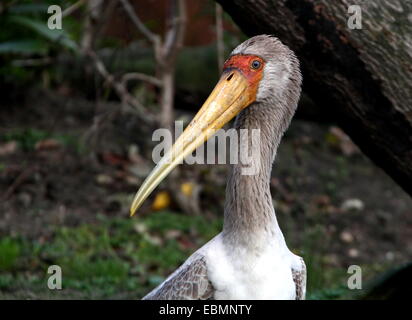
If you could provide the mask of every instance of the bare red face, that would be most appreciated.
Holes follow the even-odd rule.
[[[246,78],[249,84],[250,88],[249,87],[250,92],[255,99],[256,96],[258,85],[263,76],[263,72],[265,61],[261,58],[257,56],[253,55],[234,55],[227,60],[224,65],[223,69],[226,71],[232,68],[239,70]]]

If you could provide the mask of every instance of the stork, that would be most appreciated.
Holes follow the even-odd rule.
[[[277,221],[270,191],[271,169],[279,143],[293,116],[300,96],[302,80],[298,60],[292,51],[278,39],[269,35],[258,35],[247,40],[235,48],[224,64],[222,76],[212,92],[200,110],[171,148],[153,170],[141,186],[134,199],[131,208],[132,216],[158,184],[189,154],[237,115],[234,125],[234,129],[260,129],[260,148],[258,172],[253,175],[242,174],[243,163],[232,165],[227,184],[223,227],[223,231],[194,253],[173,273],[162,283],[142,299],[275,299],[296,300],[305,298],[306,284],[306,268],[303,259],[289,250]],[[252,135],[239,139],[240,147],[251,143]]]

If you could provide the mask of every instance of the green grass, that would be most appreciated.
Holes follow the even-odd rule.
[[[218,233],[221,228],[222,220],[209,220],[201,216],[190,216],[169,212],[157,212],[147,216],[133,219],[98,217],[98,222],[94,224],[86,224],[76,227],[57,227],[52,237],[45,242],[31,241],[23,239],[4,238],[0,240],[0,299],[20,298],[65,299],[69,298],[84,299],[124,298],[129,299],[140,298],[158,284],[187,258],[191,253]],[[319,227],[308,230],[304,237],[305,247],[298,253],[304,257],[308,271],[307,299],[337,299],[350,297],[353,293],[346,289],[347,272],[339,268],[331,268],[323,258],[328,244],[325,241],[324,228]],[[63,290],[55,291],[47,289],[47,268],[53,264],[58,264],[62,269],[62,282]],[[175,236],[169,235],[172,230]]]
[[[8,238],[0,239],[0,292],[0,298],[25,297],[25,294],[40,298],[138,298],[162,281],[164,277],[179,265],[199,246],[219,232],[221,221],[209,221],[202,217],[190,217],[170,212],[158,212],[143,218],[132,219],[99,217],[97,224],[85,224],[75,228],[61,227],[56,229],[52,238],[44,243],[23,239],[19,242]],[[63,290],[53,291],[47,289],[47,268],[53,264],[58,264],[62,269],[62,282]],[[178,234],[177,238],[167,236],[171,229]],[[186,246],[181,243],[190,243],[195,241],[192,246]]]
[[[4,271],[8,271],[11,270],[17,266],[18,260],[21,254],[21,246],[19,242],[11,238],[2,238],[4,239],[0,239],[0,272]]]
[[[0,275],[0,290],[3,290],[9,288],[13,285],[13,280],[14,280],[12,275],[7,273]]]

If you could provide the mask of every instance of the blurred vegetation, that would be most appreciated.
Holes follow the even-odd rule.
[[[98,224],[87,224],[77,227],[57,227],[51,239],[43,242],[35,241],[23,237],[3,238],[0,242],[0,298],[23,297],[30,296],[30,292],[38,297],[64,298],[67,292],[73,298],[107,298],[111,296],[121,298],[138,298],[144,295],[148,290],[164,280],[162,275],[171,271],[185,260],[195,247],[210,239],[220,230],[221,220],[208,221],[203,217],[191,217],[171,212],[159,212],[153,215],[139,219],[139,223],[131,219],[115,218],[111,219],[100,215]],[[46,287],[48,275],[43,272],[53,263],[62,267],[63,275],[63,291],[52,292]],[[30,265],[31,272],[18,272],[26,269]]]
[[[191,217],[171,212],[163,211],[141,218],[137,223],[135,220],[100,216],[98,224],[87,224],[77,227],[57,227],[51,240],[40,242],[20,237],[12,238],[3,238],[0,243],[0,298],[25,297],[34,295],[38,298],[140,298],[164,279],[163,275],[171,272],[185,260],[196,248],[216,235],[221,229],[221,219],[208,220],[201,216]],[[330,270],[318,268],[321,255],[317,249],[320,240],[307,241],[311,247],[305,254],[308,271],[308,281],[309,299],[334,299],[347,296],[348,292],[345,285],[347,275],[345,270]],[[53,263],[62,267],[63,275],[63,291],[51,291],[46,287],[48,275],[44,271]],[[29,265],[31,272],[19,272],[19,270],[26,270]]]
[[[49,5],[59,5],[63,8],[67,8],[76,2],[75,0],[45,0],[39,1],[21,0],[17,1],[7,0],[0,6],[0,86],[17,88],[43,85],[47,87],[68,82],[73,86],[83,90],[93,90],[84,72],[84,58],[79,53],[79,43],[84,32],[83,18],[87,13],[87,9],[83,7],[78,10],[78,14],[65,16],[63,20],[63,28],[59,30],[50,30],[45,23],[51,15],[46,12]],[[199,47],[184,47],[177,59],[176,72],[177,88],[207,94],[212,88],[219,75],[217,65],[216,46],[213,44]],[[97,39],[96,49],[101,51],[102,58],[109,70],[115,74],[130,72],[140,72],[154,75],[156,69],[151,46],[141,39],[126,44],[120,39],[106,35]],[[226,32],[224,39],[226,51],[225,56],[233,46],[247,37],[243,35]],[[146,90],[143,83],[133,83],[132,91],[144,102],[150,101],[151,90]],[[230,17],[225,13],[225,20],[231,21]],[[157,24],[157,21],[152,21],[148,24]],[[104,95],[108,97],[108,90]]]
[[[10,238],[6,237],[7,238],[0,239],[0,271],[8,271],[13,269],[16,265],[16,263],[19,257],[20,257],[21,249],[20,243],[17,242]]]
[[[52,0],[37,2],[26,0],[19,1],[7,0],[2,2],[0,13],[0,85],[5,85],[22,86],[38,82],[38,74],[47,67],[49,71],[53,71],[53,66],[47,64],[33,65],[29,68],[23,67],[27,63],[26,59],[38,59],[46,57],[53,57],[62,52],[66,51],[75,52],[77,47],[75,40],[79,37],[80,23],[71,17],[65,18],[63,30],[50,30],[45,22],[49,17],[47,10],[48,6],[53,4],[62,5],[64,8],[75,1]]]
[[[13,141],[17,142],[19,146],[23,151],[27,152],[35,150],[36,146],[43,141],[50,139],[54,140],[62,145],[66,147],[70,147],[78,153],[80,153],[84,150],[84,146],[81,141],[76,136],[69,134],[54,134],[50,132],[45,131],[32,128],[25,129],[13,129],[1,135],[0,136],[0,142],[6,142]]]

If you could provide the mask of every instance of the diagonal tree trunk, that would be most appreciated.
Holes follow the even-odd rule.
[[[293,49],[299,57],[302,65],[305,92],[322,110],[323,114],[330,114],[372,160],[381,167],[412,196],[412,1],[390,0],[338,0],[334,1],[326,0],[217,0],[247,35],[265,33],[274,34]],[[350,5],[359,5],[362,16],[362,29],[352,29],[348,28],[348,20],[353,12],[348,10]]]

